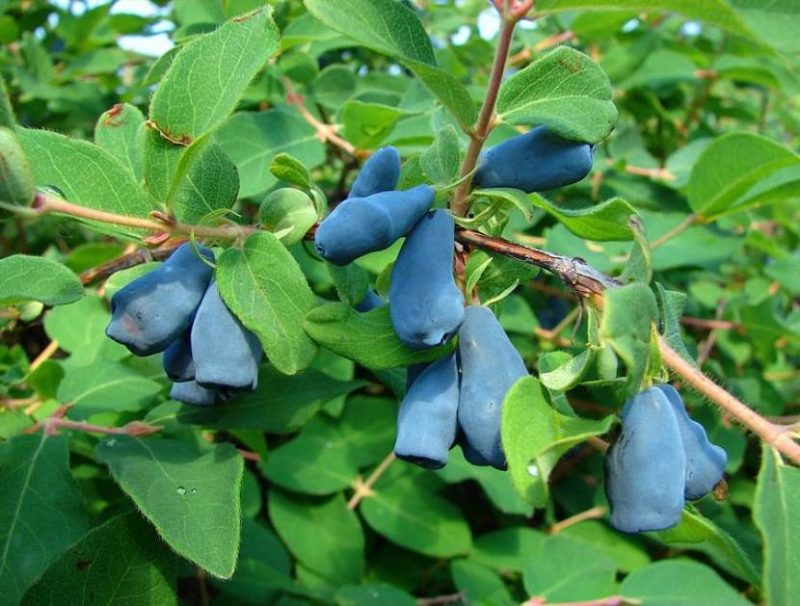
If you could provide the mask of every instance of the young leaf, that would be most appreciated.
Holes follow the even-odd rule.
[[[277,178],[306,190],[310,189],[312,185],[311,177],[308,170],[300,160],[287,153],[278,153],[272,160],[270,164],[270,172]]]
[[[764,569],[765,602],[771,604],[792,604],[800,590],[800,579],[797,575],[800,553],[800,521],[797,516],[800,506],[800,470],[790,466],[780,460],[779,454],[766,445],[762,446],[762,463],[758,478],[753,515],[763,537],[765,554]]]
[[[420,158],[422,169],[426,176],[435,183],[446,185],[451,183],[457,178],[461,157],[460,140],[454,127],[449,124],[439,131],[433,144]]]
[[[220,292],[225,302],[244,325],[258,336],[266,354],[277,369],[287,374],[293,374],[309,366],[317,350],[315,343],[308,337],[303,329],[303,318],[316,304],[315,298],[297,262],[275,236],[265,232],[250,235],[241,249],[229,248],[218,258],[216,275]]]
[[[240,538],[240,493],[244,461],[231,444],[220,444],[203,449],[184,441],[156,438],[141,439],[127,436],[114,436],[101,441],[94,451],[98,461],[107,465],[114,479],[155,527],[159,534],[173,550],[220,578],[229,578],[235,570]]]
[[[379,146],[383,140],[387,137],[400,119],[406,116],[410,113],[391,106],[375,103],[366,103],[361,101],[354,100],[346,102],[342,110],[342,117],[344,124],[344,137],[358,148],[373,148]]]
[[[270,193],[263,201],[259,210],[259,218],[265,229],[271,232],[288,245],[302,241],[308,231],[317,222],[317,213],[313,200],[304,192],[298,189],[290,188],[281,188]]]
[[[141,180],[143,172],[142,166],[145,119],[140,110],[132,105],[125,103],[115,105],[100,116],[95,127],[94,138],[96,144],[118,160],[121,164],[129,169],[137,181]]]
[[[502,440],[512,481],[520,495],[537,508],[546,505],[549,491],[547,482],[550,474],[561,456],[574,445],[584,441],[588,438],[606,433],[616,420],[612,415],[600,420],[591,420],[566,416],[553,409],[547,401],[540,382],[530,375],[521,379],[508,391],[503,404],[502,427]]]
[[[769,202],[776,202],[800,191],[800,156],[786,147],[763,136],[744,132],[734,132],[719,137],[703,151],[691,171],[687,191],[689,203],[693,211],[709,220],[720,215],[740,211]],[[781,195],[771,197],[776,192]]]
[[[161,546],[159,538],[151,526],[136,513],[132,512],[117,516],[91,530],[49,567],[45,573],[25,595],[24,606],[88,605],[87,596],[91,596],[91,603],[146,603],[170,606],[177,604],[175,581],[178,560]]]
[[[649,287],[640,283],[634,283],[626,286],[607,290],[605,296],[605,304],[600,329],[602,339],[612,347],[626,365],[628,377],[626,391],[628,395],[638,392],[649,364],[651,328],[657,317],[657,308],[655,298]]]
[[[389,307],[385,305],[365,313],[358,313],[347,304],[328,304],[316,308],[307,314],[303,325],[309,336],[332,351],[368,368],[381,369],[394,368],[437,359],[453,348],[453,342],[422,351],[415,351],[404,345],[397,336],[392,325],[389,313]]]
[[[75,274],[60,263],[46,258],[26,255],[14,255],[0,259],[0,305],[11,305],[29,301],[39,301],[46,305],[62,305],[76,301],[83,296],[83,286]]]
[[[564,138],[591,143],[597,143],[606,137],[614,127],[618,114],[613,102],[611,85],[605,72],[588,56],[569,47],[562,46],[535,61],[509,78],[501,88],[497,103],[497,110],[502,119],[514,124],[542,125]]]
[[[0,125],[0,203],[15,206],[29,206],[33,201],[35,193],[35,179],[29,162],[14,131]]]
[[[341,493],[323,500],[293,497],[276,489],[269,491],[268,511],[273,525],[294,556],[307,567],[332,583],[339,584],[361,582],[364,565],[364,539],[363,530],[356,514],[348,510]]]
[[[42,431],[39,435],[18,436],[0,446],[0,576],[0,593],[5,604],[18,604],[27,588],[45,571],[50,562],[88,530],[88,519],[83,509],[81,495],[69,471],[68,458],[68,439],[65,435],[49,436]]]
[[[115,158],[102,149],[88,142],[69,138],[54,132],[21,128],[16,131],[29,158],[38,185],[54,186],[62,191],[69,202],[93,209],[142,218],[146,217],[153,207],[131,173]],[[105,231],[136,235],[137,230],[100,223],[91,223],[95,228]]]
[[[213,32],[197,38],[180,51],[173,61],[155,93],[150,104],[150,122],[167,139],[175,144],[186,145],[219,127],[233,110],[250,82],[277,48],[278,31],[271,17],[271,8],[265,7],[229,21]]]

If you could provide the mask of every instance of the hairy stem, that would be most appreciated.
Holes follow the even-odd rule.
[[[360,475],[354,483],[355,492],[347,504],[348,510],[354,510],[364,498],[371,496],[373,493],[372,489],[379,479],[396,459],[394,452],[390,452],[373,471],[368,477],[366,481],[362,481]]]
[[[451,209],[456,216],[465,216],[468,210],[467,199],[471,186],[472,178],[465,178],[474,171],[483,145],[493,125],[494,117],[494,110],[507,60],[514,31],[518,18],[504,15],[503,25],[502,25],[492,67],[488,88],[475,127],[470,133],[470,143],[461,168],[460,177],[465,179],[455,191],[451,204]]]
[[[734,419],[754,432],[765,442],[800,466],[800,444],[794,441],[785,427],[772,423],[757,413],[737,398],[718,385],[703,373],[688,362],[669,346],[663,338],[659,336],[659,345],[663,361],[671,370],[700,393],[715,403],[724,411]]]
[[[134,228],[152,232],[156,234],[166,234],[189,235],[198,237],[228,240],[235,240],[256,229],[251,226],[225,225],[221,226],[207,226],[182,223],[157,214],[158,218],[148,219],[128,216],[89,208],[68,202],[60,198],[40,192],[36,196],[34,203],[35,212],[39,215],[52,213],[68,215],[77,218]]]

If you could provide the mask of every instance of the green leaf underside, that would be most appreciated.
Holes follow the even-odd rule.
[[[102,441],[96,446],[95,455],[98,461],[107,464],[114,479],[155,527],[159,534],[173,550],[220,578],[229,578],[234,572],[238,555],[240,535],[240,494],[244,461],[232,445],[221,444],[205,449],[178,440],[155,438],[143,439],[125,436],[113,436]]]
[[[46,258],[24,255],[14,255],[0,259],[0,305],[10,305],[27,301],[39,301],[46,305],[60,305],[73,302],[83,297],[83,287],[77,276],[62,264]]]
[[[513,124],[542,125],[567,139],[596,143],[605,138],[611,131],[617,121],[617,111],[611,99],[612,91],[608,76],[590,57],[569,47],[560,47],[532,63],[509,78],[501,88],[497,103],[497,111],[503,119]]]
[[[216,275],[221,295],[225,302],[245,326],[258,336],[266,354],[277,369],[287,374],[293,374],[309,366],[318,349],[303,329],[303,318],[316,305],[316,300],[301,269],[293,257],[273,234],[262,232],[250,235],[241,249],[229,248],[218,258]]]

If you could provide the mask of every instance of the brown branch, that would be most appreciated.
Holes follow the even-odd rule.
[[[740,324],[732,321],[717,319],[709,319],[687,316],[683,316],[679,319],[681,323],[686,325],[705,329],[716,330],[736,330],[740,328]]]
[[[465,597],[464,592],[458,592],[456,593],[427,598],[421,598],[417,599],[417,606],[441,606],[463,602]]]
[[[567,528],[586,520],[597,519],[604,517],[607,511],[607,508],[602,506],[596,506],[565,519],[554,524],[548,530],[549,534],[557,534]]]

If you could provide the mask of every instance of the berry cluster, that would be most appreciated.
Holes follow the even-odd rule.
[[[679,394],[670,384],[660,384],[638,394],[627,401],[621,413],[622,429],[620,437],[608,453],[606,461],[606,492],[611,508],[610,523],[619,530],[631,533],[659,530],[673,527],[680,521],[686,500],[696,500],[708,493],[722,480],[727,460],[726,452],[709,441],[703,427],[689,417]]]
[[[385,249],[401,237],[407,236],[392,269],[389,292],[391,322],[400,340],[411,349],[427,349],[447,342],[458,333],[458,350],[432,363],[408,368],[407,391],[399,410],[395,455],[433,470],[446,464],[449,450],[458,442],[470,463],[506,469],[506,462],[500,439],[501,405],[510,386],[527,374],[526,365],[489,308],[477,305],[464,307],[464,297],[453,278],[454,220],[448,210],[432,210],[435,192],[425,184],[406,191],[395,191],[400,171],[400,158],[393,148],[383,148],[366,163],[353,186],[350,197],[338,206],[320,225],[315,234],[316,247],[322,258],[342,266],[369,252]],[[530,192],[554,188],[579,181],[592,167],[591,145],[564,140],[543,128],[537,128],[486,151],[474,181],[482,187],[513,187]],[[384,303],[371,289],[356,309],[366,311]]]
[[[113,295],[111,302],[112,318],[106,330],[107,336],[124,345],[135,355],[147,356],[163,352],[162,362],[167,375],[173,382],[170,397],[189,404],[212,405],[218,397],[227,398],[237,391],[256,389],[262,350],[258,338],[244,327],[222,300],[214,279],[211,264],[214,259],[212,251],[202,246],[197,246],[197,253],[189,243],[182,245],[157,269],[132,281]]]

